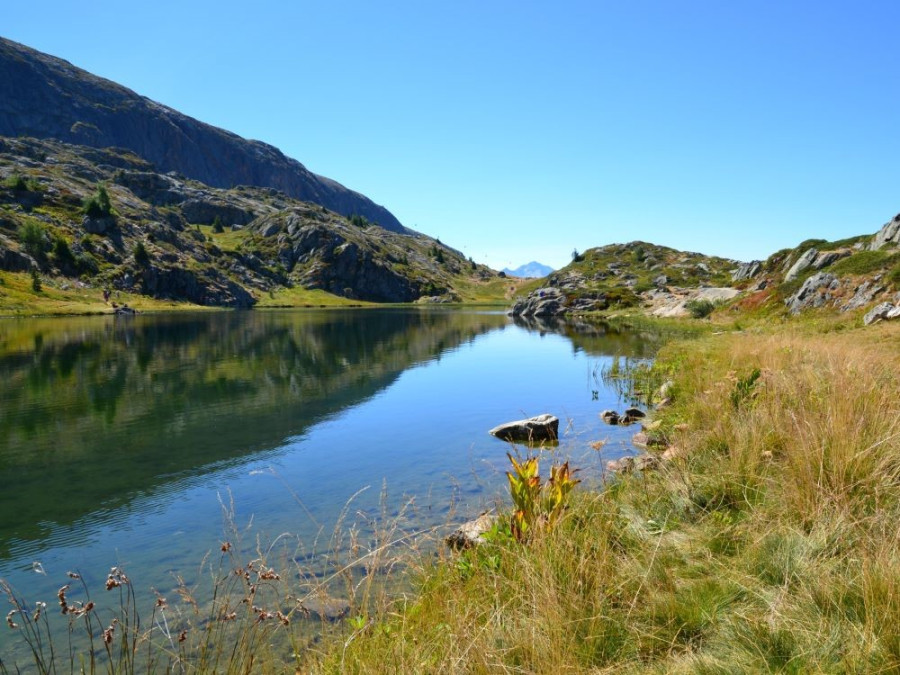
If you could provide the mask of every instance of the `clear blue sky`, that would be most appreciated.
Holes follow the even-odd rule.
[[[637,239],[744,260],[761,257],[810,237],[834,239],[874,231],[900,210],[900,2],[661,0],[528,2],[522,0],[259,2],[168,0],[141,2],[6,2],[0,20],[1,35],[63,58],[196,118],[277,146],[315,172],[332,178],[386,206],[405,224],[435,237],[496,268],[535,260],[558,267],[569,261],[572,250]]]

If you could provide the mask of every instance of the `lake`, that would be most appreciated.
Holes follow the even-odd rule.
[[[178,579],[196,579],[200,560],[226,542],[240,540],[247,551],[289,542],[289,558],[313,562],[354,538],[373,537],[377,522],[393,519],[405,533],[438,533],[504,500],[507,444],[486,433],[498,423],[548,412],[560,417],[560,445],[543,454],[572,460],[587,485],[598,483],[606,461],[634,452],[630,439],[637,429],[602,425],[598,412],[623,406],[616,392],[603,384],[601,373],[614,357],[650,359],[658,344],[654,336],[607,327],[516,323],[503,313],[442,309],[375,309],[234,312],[0,320],[0,576],[29,600],[53,601],[69,570],[77,570],[99,594],[111,566],[126,569],[138,594],[171,593]],[[0,629],[0,658],[17,650],[6,627]],[[589,443],[607,440],[599,452]]]

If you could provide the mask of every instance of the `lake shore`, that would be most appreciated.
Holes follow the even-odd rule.
[[[502,537],[463,554],[424,561],[417,570],[419,593],[376,607],[363,623],[311,653],[313,672],[586,672],[718,672],[737,668],[746,672],[885,671],[900,667],[900,567],[895,553],[900,511],[900,351],[900,328],[892,325],[823,333],[801,324],[780,333],[767,329],[715,335],[665,346],[653,368],[674,383],[672,405],[657,413],[661,435],[684,452],[655,470],[613,477],[601,493],[578,492],[563,520],[525,545]]]

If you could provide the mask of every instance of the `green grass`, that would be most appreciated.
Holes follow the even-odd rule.
[[[900,262],[900,253],[883,251],[860,251],[835,263],[828,268],[829,272],[838,276],[871,274],[878,271],[889,269]]]

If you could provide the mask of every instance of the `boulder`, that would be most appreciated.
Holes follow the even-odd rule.
[[[624,413],[624,417],[633,421],[639,419],[643,418],[647,415],[643,411],[635,407],[631,407],[626,409]]]
[[[551,414],[544,414],[531,418],[504,423],[490,430],[490,434],[500,439],[512,442],[531,442],[549,440],[557,440],[558,436],[559,419]]]
[[[445,542],[450,548],[457,549],[463,549],[477,546],[485,541],[483,536],[485,532],[489,531],[493,526],[497,519],[497,515],[485,512],[477,518],[465,523],[445,538]]]
[[[891,303],[884,302],[877,305],[865,315],[863,321],[865,325],[869,325],[877,321],[893,319],[900,315],[900,306],[896,307]]]
[[[116,222],[114,216],[93,217],[85,215],[82,220],[82,228],[87,232],[91,234],[104,235],[111,231],[114,227]]]
[[[619,415],[616,411],[610,410],[605,410],[600,413],[600,417],[606,424],[613,425],[617,425],[620,419]]]

